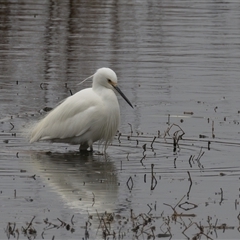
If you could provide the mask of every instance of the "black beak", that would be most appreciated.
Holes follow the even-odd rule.
[[[131,103],[120,89],[118,86],[111,85],[115,88],[115,89],[125,100],[129,105],[133,108],[133,107]]]

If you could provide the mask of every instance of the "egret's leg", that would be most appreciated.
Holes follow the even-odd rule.
[[[79,150],[80,151],[89,151],[86,149],[90,148],[90,152],[94,152],[93,151],[92,143],[90,146],[88,143],[84,143],[80,145]]]
[[[80,151],[87,151],[88,147],[89,147],[87,143],[84,143],[80,145],[79,150]]]
[[[93,141],[91,140],[88,141],[88,145],[89,147],[91,152],[93,152],[93,148],[92,144],[93,146]]]

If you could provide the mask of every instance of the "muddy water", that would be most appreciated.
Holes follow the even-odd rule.
[[[19,238],[71,239],[84,238],[101,239],[104,228],[98,228],[102,212],[115,213],[115,218],[106,234],[116,232],[123,239],[162,235],[168,238],[178,239],[209,236],[214,239],[237,239],[239,235],[238,229],[240,168],[239,161],[239,74],[239,41],[240,35],[239,4],[235,1],[104,1],[62,1],[6,1],[0,4],[0,116],[1,122],[0,145],[0,195],[1,207],[0,222],[0,238]],[[25,125],[42,117],[44,107],[53,107],[61,100],[85,87],[92,85],[89,81],[80,86],[76,85],[103,65],[116,70],[121,88],[135,106],[133,110],[120,98],[121,112],[120,134],[109,148],[107,156],[77,153],[78,147],[61,144],[38,143],[30,145],[20,132]],[[136,229],[143,219],[139,214],[151,219],[144,228]],[[174,150],[173,137],[177,139],[185,131]],[[183,215],[174,221],[173,212]],[[198,226],[204,226],[203,234]],[[131,208],[135,217],[131,217]],[[168,131],[171,124],[176,124]],[[88,220],[87,231],[85,227]]]

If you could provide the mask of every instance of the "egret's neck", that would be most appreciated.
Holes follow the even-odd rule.
[[[93,91],[101,97],[102,101],[109,103],[116,103],[118,105],[117,97],[114,91],[114,90],[105,87],[100,85],[96,85],[94,86],[93,84]]]
[[[114,91],[110,89],[98,84],[94,84],[93,82],[92,88],[96,93],[100,95],[104,95],[110,92],[112,92]]]

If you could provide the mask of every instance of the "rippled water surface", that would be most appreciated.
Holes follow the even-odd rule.
[[[189,1],[170,1],[164,0],[140,1],[65,1],[6,1],[0,2],[0,148],[0,210],[0,238],[18,239],[104,239],[104,235],[110,239],[141,239],[166,237],[163,239],[201,239],[239,239],[239,196],[240,170],[239,157],[240,69],[240,6],[238,1]],[[105,155],[78,153],[78,147],[61,144],[37,143],[29,144],[20,131],[30,123],[42,117],[44,107],[52,107],[71,94],[91,85],[90,81],[77,85],[80,81],[93,74],[99,67],[110,67],[117,73],[121,89],[134,105],[133,110],[119,97],[121,112],[121,123],[119,133]],[[105,212],[109,213],[113,219],[107,219]],[[98,150],[97,143],[93,149]]]

